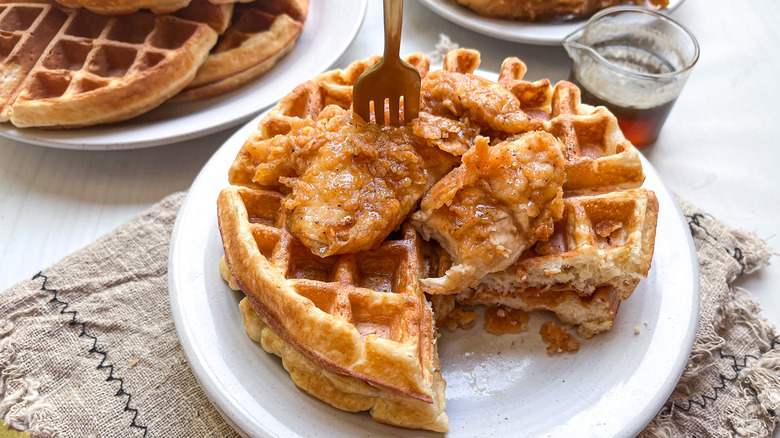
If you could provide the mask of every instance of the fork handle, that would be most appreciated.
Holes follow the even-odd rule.
[[[384,15],[385,37],[385,50],[384,55],[385,59],[394,59],[398,58],[400,51],[401,35],[403,8],[403,0],[384,0]]]

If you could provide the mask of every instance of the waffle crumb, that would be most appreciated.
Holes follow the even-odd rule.
[[[509,333],[518,333],[526,330],[529,318],[528,313],[518,309],[514,309],[498,305],[500,306],[490,306],[486,309],[485,316],[485,331],[495,335]]]
[[[473,328],[475,324],[476,312],[459,308],[455,308],[449,312],[445,318],[441,321],[440,325],[447,328],[450,330],[454,330],[458,328],[466,330]]]
[[[539,333],[541,336],[543,341],[548,344],[546,350],[549,355],[562,352],[568,352],[577,351],[579,348],[579,343],[572,335],[566,332],[553,321],[548,321],[541,326]]]
[[[641,332],[641,328],[638,326],[636,326],[634,330],[634,334],[637,335],[639,335]]]
[[[135,367],[137,365],[138,361],[138,359],[136,358],[132,358],[130,362],[130,367]]]

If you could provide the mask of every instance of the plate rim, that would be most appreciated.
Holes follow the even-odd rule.
[[[260,106],[237,111],[235,115],[212,124],[192,127],[182,133],[169,129],[167,134],[136,141],[124,141],[120,140],[104,143],[99,140],[110,136],[122,136],[123,132],[135,129],[148,129],[166,122],[170,119],[140,123],[133,127],[133,121],[166,105],[186,105],[188,102],[179,102],[167,101],[146,113],[121,122],[70,129],[17,128],[9,122],[0,122],[0,137],[24,143],[57,149],[72,150],[105,151],[139,149],[165,145],[187,141],[203,137],[238,126],[254,118],[261,112],[275,104],[284,93]],[[366,15],[368,0],[359,0],[360,4],[354,8],[357,20],[353,22],[347,37],[340,42],[339,46],[324,57],[317,55],[317,71],[307,76],[299,78],[301,82],[314,75],[330,68],[349,48],[361,29]],[[186,116],[191,117],[204,114],[204,109],[214,107],[221,107],[232,98],[243,94],[240,88],[224,95],[192,103],[207,107]],[[79,135],[84,132],[88,133],[98,131],[88,142],[84,141],[85,135]],[[242,87],[250,87],[253,83],[262,84],[262,76]],[[205,106],[209,101],[213,101],[213,105]],[[241,106],[240,102],[234,102],[235,106]],[[285,56],[281,61],[285,61],[289,56]],[[130,124],[127,128],[121,124]],[[304,24],[304,32],[308,31]],[[101,130],[109,131],[101,134]],[[257,90],[258,95],[263,91]],[[325,0],[335,2],[339,0]],[[329,7],[323,4],[323,8]]]
[[[264,114],[261,114],[236,132],[220,146],[201,171],[190,189],[178,213],[171,236],[168,269],[170,303],[178,338],[197,380],[212,403],[226,421],[239,433],[246,436],[254,435],[258,433],[268,437],[276,436],[279,432],[268,427],[262,422],[251,416],[220,382],[216,372],[210,367],[205,354],[199,347],[201,340],[191,339],[185,329],[187,323],[184,313],[181,309],[181,289],[177,274],[178,247],[176,242],[180,241],[185,214],[189,206],[199,200],[194,189],[201,182],[210,163],[218,158],[219,152],[226,153],[225,149],[237,151],[251,132],[256,128],[257,124]],[[700,311],[700,285],[698,260],[693,239],[690,233],[685,232],[688,259],[691,269],[690,286],[690,310],[687,323],[688,330],[681,339],[681,348],[669,365],[669,373],[645,406],[629,421],[622,425],[616,436],[634,437],[653,419],[672,393],[686,365],[696,337]],[[660,179],[660,175],[640,152],[640,158],[647,174],[653,176],[663,190],[663,195],[667,197],[674,209],[673,215],[684,232],[689,227],[677,201]],[[209,220],[216,222],[216,217]]]

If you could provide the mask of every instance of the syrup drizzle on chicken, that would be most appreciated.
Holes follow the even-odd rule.
[[[412,217],[413,223],[426,240],[434,237],[453,259],[453,266],[441,277],[421,280],[424,290],[432,294],[451,294],[474,285],[486,274],[503,270],[516,261],[522,252],[538,241],[547,239],[553,231],[554,222],[561,218],[563,212],[562,187],[565,178],[564,165],[556,139],[548,133],[533,130],[512,141],[504,141],[490,147],[486,137],[477,137],[475,146],[462,156],[463,164],[444,177],[424,195],[420,209]]]

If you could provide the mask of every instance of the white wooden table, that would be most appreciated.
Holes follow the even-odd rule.
[[[642,151],[674,192],[732,226],[755,232],[780,251],[780,141],[777,136],[780,98],[780,34],[776,26],[780,19],[780,3],[775,0],[752,0],[748,2],[719,2],[688,0],[672,14],[698,37],[702,55],[656,143]],[[170,193],[187,189],[207,159],[232,134],[233,129],[210,136],[171,145],[138,150],[103,152],[68,151],[35,146],[0,138],[0,291],[31,276],[106,233]],[[472,32],[444,20],[414,0],[406,1],[402,53],[431,51],[442,33],[463,46],[482,51],[482,69],[496,71],[506,56],[518,56],[529,65],[529,80],[547,77],[554,81],[567,78],[571,62],[561,47],[534,46],[501,41]],[[368,12],[357,39],[333,67],[341,67],[382,50],[382,9],[380,0],[369,0]],[[775,256],[771,265],[739,283],[758,298],[768,319],[780,324],[780,260]]]

